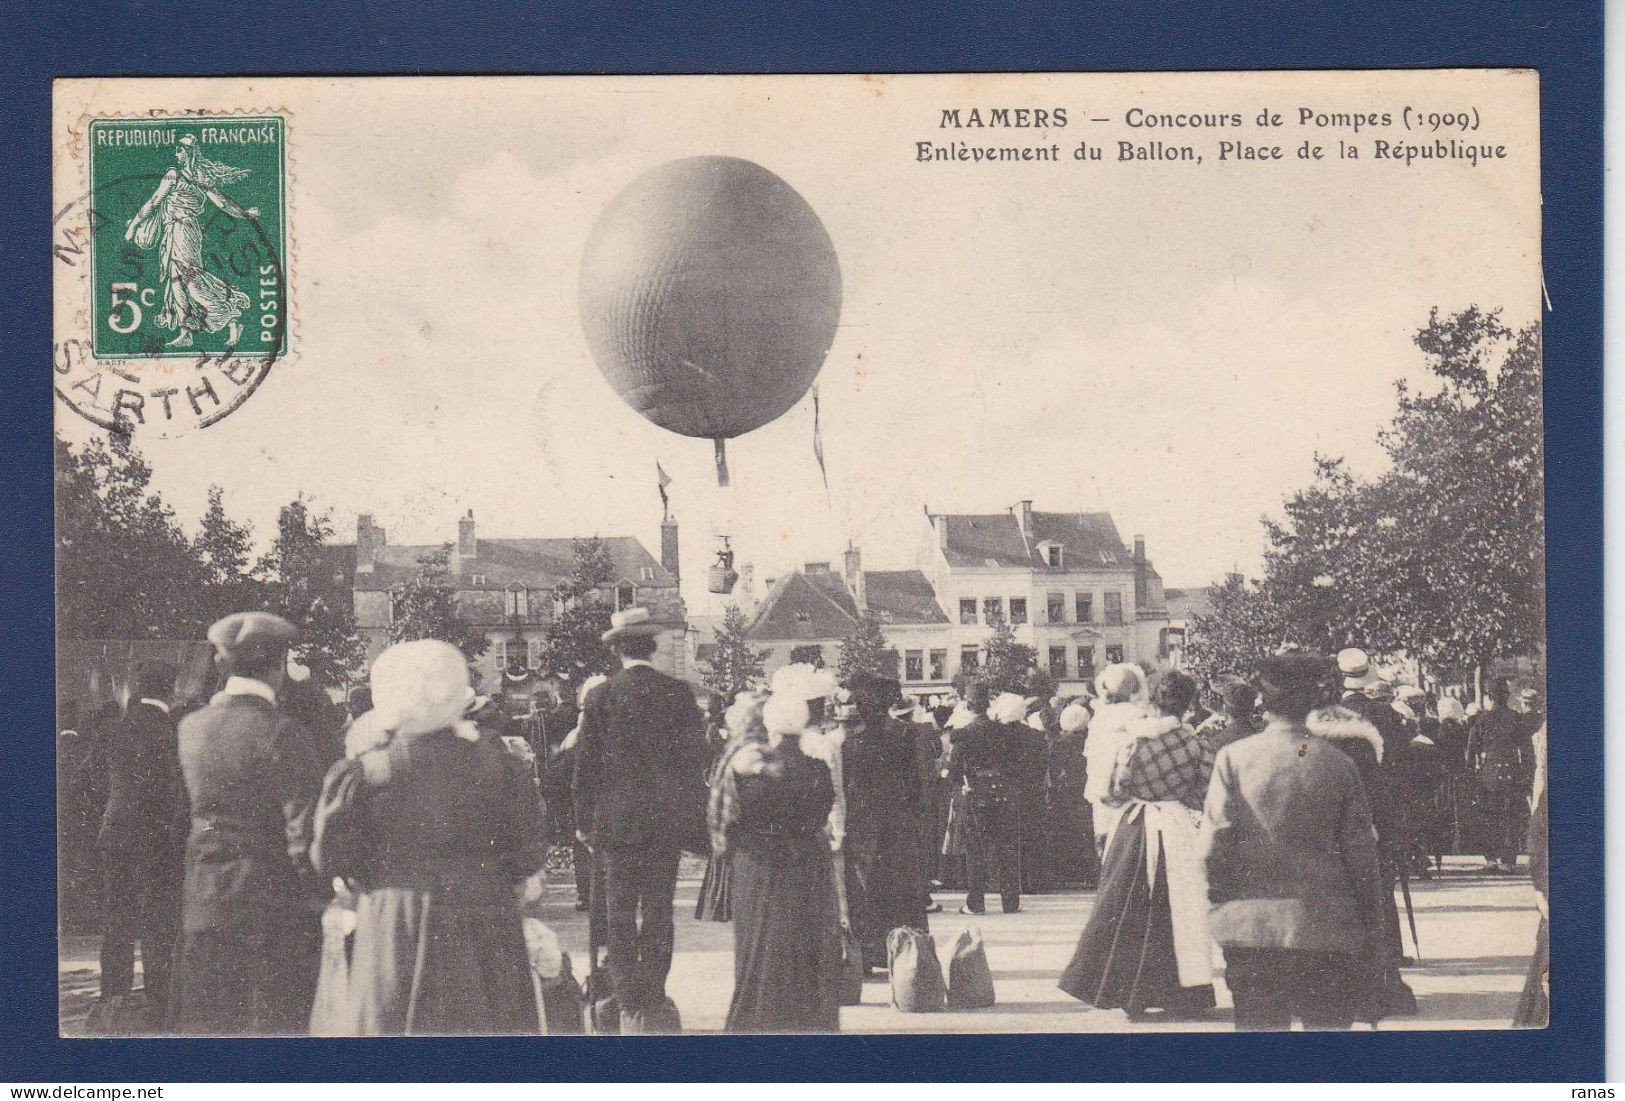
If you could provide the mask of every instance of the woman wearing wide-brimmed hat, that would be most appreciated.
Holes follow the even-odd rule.
[[[356,896],[356,926],[346,1002],[331,1030],[352,1035],[429,1034],[510,1034],[538,1032],[539,1020],[522,927],[521,905],[537,902],[544,856],[543,831],[531,776],[499,740],[462,719],[472,696],[465,657],[451,645],[430,639],[397,644],[381,654],[372,667],[371,682],[381,743],[335,765],[328,774],[317,813],[314,859],[322,874],[344,879]]]
[[[747,743],[730,757],[720,782],[725,794],[713,803],[713,847],[725,851],[730,859],[735,958],[735,987],[726,1021],[730,1032],[834,1032],[839,1028],[839,985],[842,958],[838,902],[826,828],[836,791],[828,768],[802,751],[801,741],[810,721],[809,707],[799,692],[776,692],[761,711],[769,744]]]

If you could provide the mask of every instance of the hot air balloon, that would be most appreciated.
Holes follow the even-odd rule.
[[[667,162],[634,179],[607,207],[588,238],[580,271],[579,304],[585,337],[597,366],[624,401],[645,418],[674,433],[715,440],[719,484],[728,484],[724,441],[762,427],[791,409],[810,388],[834,338],[840,310],[841,277],[832,242],[816,213],[788,183],[760,165],[734,157],[702,156]]]

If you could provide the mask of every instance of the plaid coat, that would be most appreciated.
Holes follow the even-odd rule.
[[[1178,801],[1195,810],[1203,807],[1216,753],[1214,746],[1175,718],[1163,716],[1132,725],[1129,732],[1135,737],[1118,752],[1114,763],[1108,799],[1115,803],[1137,800],[1148,802]]]

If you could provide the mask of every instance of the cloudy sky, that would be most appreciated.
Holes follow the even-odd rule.
[[[343,532],[369,510],[399,543],[446,540],[469,507],[488,536],[631,534],[658,548],[657,458],[672,476],[673,508],[683,526],[685,591],[697,605],[715,534],[726,531],[764,573],[836,555],[851,539],[874,567],[911,565],[924,508],[992,512],[1029,497],[1044,510],[1109,509],[1125,537],[1141,532],[1169,584],[1199,584],[1259,560],[1262,516],[1308,479],[1315,450],[1345,455],[1363,472],[1381,468],[1375,434],[1393,412],[1393,383],[1421,367],[1410,338],[1431,307],[1502,306],[1515,324],[1539,316],[1538,209],[1534,79],[1502,73],[1282,76],[557,79],[78,83],[58,86],[59,121],[159,104],[281,109],[289,118],[294,352],[240,411],[209,429],[172,440],[144,439],[161,491],[189,521],[218,482],[232,511],[269,531],[278,506],[302,490],[330,508]],[[710,444],[660,431],[623,404],[595,368],[578,324],[576,273],[595,217],[636,175],[671,158],[723,153],[759,162],[795,186],[826,224],[842,266],[842,324],[818,380],[829,492],[813,459],[811,400],[730,447],[733,488],[715,486]],[[1488,163],[1296,160],[1304,138],[1335,152],[1337,140],[1432,140],[1395,127],[1353,133],[1296,126],[1301,105],[1323,112],[1479,107],[1482,129],[1457,140],[1507,144],[1508,158]],[[985,144],[1060,143],[1061,164],[916,164],[914,142],[964,140]],[[1066,106],[1071,125],[1060,131],[941,131],[941,108]],[[1135,106],[1150,112],[1239,111],[1249,123],[1241,132],[1130,130],[1123,118]],[[1194,143],[1203,165],[1116,163],[1119,138]],[[1283,145],[1288,160],[1264,165],[1215,162],[1223,137]],[[1264,133],[1249,124],[1268,105],[1289,124]],[[1105,148],[1102,162],[1069,160],[1080,139]],[[93,430],[65,411],[59,424],[74,439]]]

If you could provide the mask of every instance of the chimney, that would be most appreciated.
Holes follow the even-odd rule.
[[[669,517],[661,522],[661,564],[676,582],[680,578],[679,541],[679,530],[676,520]]]
[[[1146,560],[1146,544],[1145,537],[1141,534],[1135,534],[1133,537],[1133,559],[1136,564],[1143,564]]]
[[[1019,509],[1018,520],[1021,532],[1026,536],[1031,536],[1033,527],[1033,502],[1030,498],[1019,502]]]
[[[845,580],[860,613],[867,611],[866,587],[860,552],[855,546],[849,543],[843,557]]]
[[[937,533],[939,547],[944,553],[948,549],[949,537],[948,518],[944,515],[940,515],[933,518]]]
[[[386,544],[386,534],[383,528],[376,525],[372,514],[358,514],[356,536],[356,571],[370,574],[375,568],[378,549]]]
[[[477,557],[478,547],[473,509],[469,509],[465,517],[460,519],[458,523],[458,532],[457,553],[460,558],[471,559]]]

